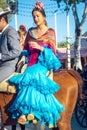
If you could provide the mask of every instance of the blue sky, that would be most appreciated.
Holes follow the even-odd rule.
[[[55,1],[49,1],[51,0],[45,1],[47,0],[40,0],[44,3],[44,7],[46,14],[46,19],[49,27],[51,27],[55,29],[57,36],[57,42],[59,42],[66,41],[67,31],[66,16],[66,12],[64,12],[64,8],[63,4],[59,10],[57,4]],[[18,14],[16,15],[12,15],[11,19],[9,24],[15,28],[18,29],[18,27],[22,24],[24,24],[25,25],[27,29],[33,26],[35,26],[34,22],[33,21],[31,13],[34,5],[37,1],[38,0],[25,0],[27,1],[23,0],[18,0]],[[74,22],[74,18],[72,14],[72,12],[70,9],[69,15],[69,19],[70,37],[71,37],[70,41],[73,42],[74,42],[75,26]],[[82,14],[84,8],[84,4],[80,4],[79,6],[78,4],[78,12],[80,20],[81,20]],[[87,30],[87,17],[85,23],[86,24],[84,24],[82,33],[85,33]],[[56,20],[55,22],[55,17],[54,12],[57,11],[56,14]],[[15,21],[16,19],[17,23],[15,25]],[[56,25],[55,23],[56,21]]]

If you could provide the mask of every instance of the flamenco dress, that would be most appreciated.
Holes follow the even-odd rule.
[[[24,73],[16,75],[10,78],[8,81],[10,84],[14,84],[16,87],[17,91],[17,95],[15,99],[11,105],[8,109],[9,112],[11,112],[12,118],[18,120],[18,118],[22,115],[27,115],[30,113],[32,113],[35,117],[38,120],[43,124],[48,126],[50,125],[54,125],[52,126],[56,127],[56,122],[59,118],[60,120],[60,112],[64,111],[65,109],[65,107],[55,98],[54,93],[58,91],[60,89],[60,85],[55,83],[55,82],[45,75],[50,70],[56,70],[60,68],[61,66],[61,64],[57,57],[54,54],[51,49],[47,48],[44,48],[44,52],[40,52],[38,57],[38,61],[37,63],[27,67]],[[28,51],[27,50],[23,50],[21,54],[21,55],[25,55],[27,60],[28,55]]]

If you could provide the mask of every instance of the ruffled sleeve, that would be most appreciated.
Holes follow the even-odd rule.
[[[25,63],[28,63],[28,51],[27,50],[23,50],[19,56],[19,60],[20,60],[22,56],[25,56]]]
[[[62,65],[60,61],[55,55],[52,50],[53,49],[45,48],[44,47],[44,52],[40,52],[40,54],[38,58],[38,62],[42,64],[42,65],[47,67],[49,71],[50,70],[58,70],[61,66]]]

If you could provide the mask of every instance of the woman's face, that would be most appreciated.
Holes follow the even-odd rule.
[[[42,13],[38,11],[34,11],[33,14],[33,18],[36,25],[38,26],[42,24],[44,24],[45,18],[42,14]]]

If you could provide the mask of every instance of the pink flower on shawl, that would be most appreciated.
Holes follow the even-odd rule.
[[[41,10],[42,9],[44,9],[44,4],[41,2],[37,2],[36,4],[35,2],[34,8],[37,8]]]

